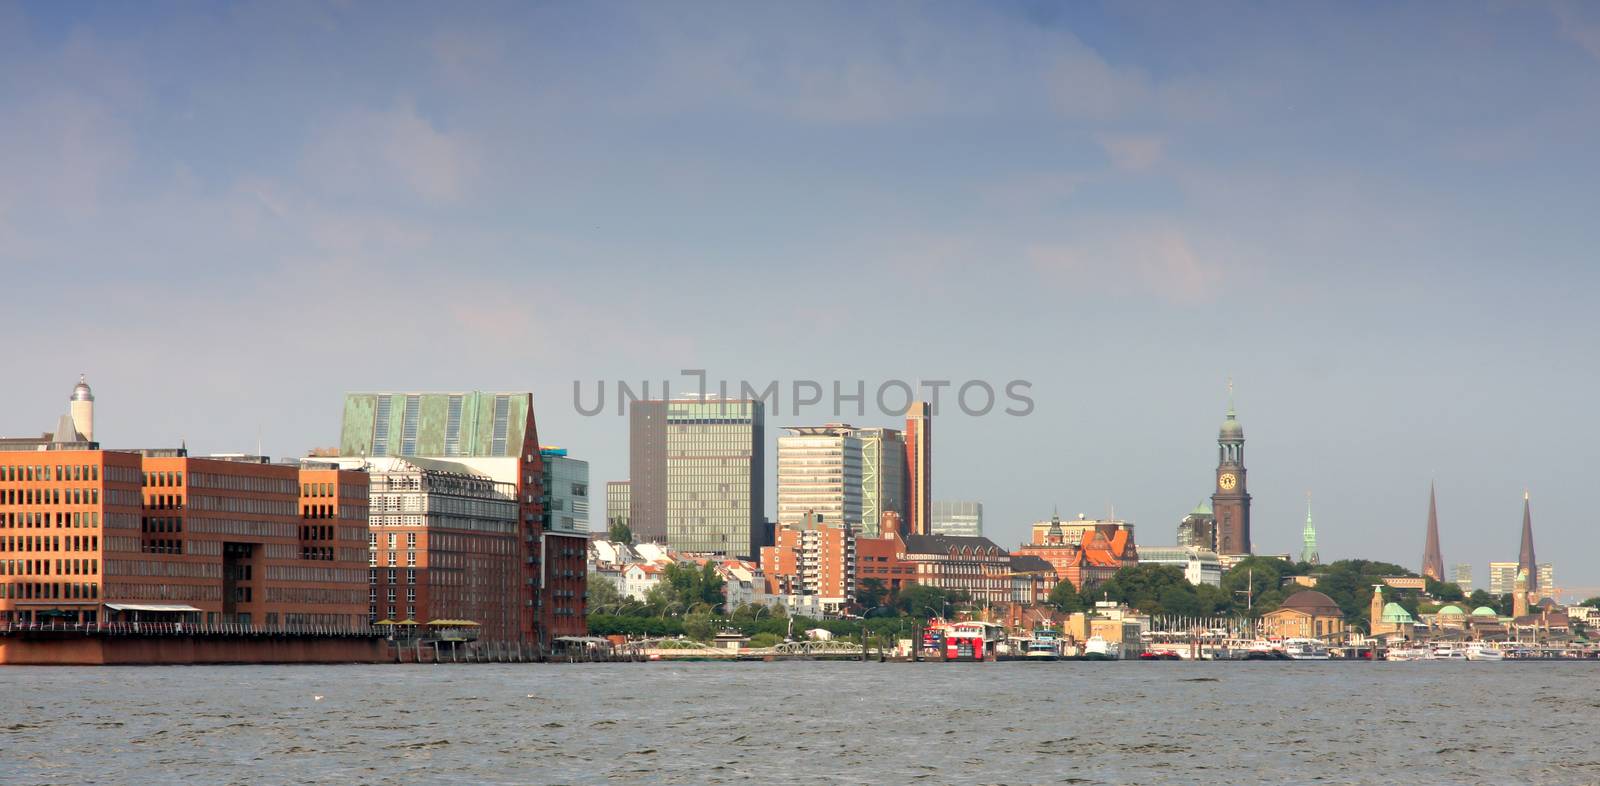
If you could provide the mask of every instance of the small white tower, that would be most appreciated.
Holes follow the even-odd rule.
[[[85,441],[94,441],[94,396],[83,375],[80,375],[80,380],[74,389],[70,404],[70,415],[74,427]]]

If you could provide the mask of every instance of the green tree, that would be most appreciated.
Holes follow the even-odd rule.
[[[883,580],[874,578],[868,578],[858,583],[856,601],[864,610],[871,610],[884,605],[888,599],[888,590]]]
[[[711,615],[707,610],[686,615],[683,620],[682,627],[685,636],[696,641],[709,642],[714,638],[716,632],[711,620]]]
[[[1095,588],[1100,595],[1150,614],[1164,614],[1169,613],[1192,614],[1197,606],[1193,588],[1187,581],[1181,569],[1171,565],[1142,564],[1119,569],[1115,575]]]
[[[895,601],[895,606],[914,616],[923,616],[931,614],[952,615],[969,597],[964,593],[952,592],[929,586],[913,583],[903,586]]]
[[[1049,596],[1048,602],[1060,612],[1069,614],[1081,611],[1085,608],[1082,598],[1070,580],[1063,579],[1053,588]]]
[[[608,527],[608,539],[612,541],[631,545],[633,542],[633,535],[630,528],[622,517],[617,517],[610,520]]]
[[[1431,577],[1425,577],[1425,593],[1444,602],[1461,602],[1465,600],[1465,595],[1456,583],[1436,581]]]
[[[1600,596],[1596,596],[1583,601],[1578,605],[1596,608],[1600,608]]]
[[[1466,600],[1467,605],[1472,607],[1469,612],[1479,607],[1488,607],[1496,610],[1499,614],[1498,602],[1495,597],[1484,590],[1480,589],[1474,591]]]
[[[623,596],[612,581],[594,573],[589,573],[586,580],[586,595],[587,607],[591,613],[597,610],[619,611],[629,600]]]

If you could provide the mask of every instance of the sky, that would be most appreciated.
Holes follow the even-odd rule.
[[[108,448],[187,444],[194,453],[252,451],[287,457],[336,443],[343,393],[358,390],[532,390],[541,439],[590,460],[596,523],[603,519],[602,483],[627,476],[627,419],[578,413],[573,381],[690,384],[680,370],[703,369],[711,381],[880,383],[886,380],[1028,381],[1035,408],[1025,418],[942,407],[935,423],[934,498],[982,500],[987,535],[1009,547],[1053,509],[1134,520],[1141,545],[1172,544],[1176,523],[1211,491],[1229,378],[1245,431],[1256,551],[1297,554],[1310,491],[1324,560],[1361,556],[1420,567],[1429,483],[1436,483],[1445,563],[1471,562],[1481,587],[1489,560],[1516,560],[1523,490],[1530,492],[1539,554],[1564,587],[1600,588],[1594,501],[1600,342],[1600,8],[1591,3],[474,3],[0,3],[0,325],[8,350],[0,383],[0,435],[51,431],[80,372],[97,393],[97,436]],[[826,405],[794,413],[785,394],[767,429],[837,420]],[[894,425],[891,416],[849,414],[856,425]]]

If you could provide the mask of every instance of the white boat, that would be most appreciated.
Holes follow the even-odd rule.
[[[1091,659],[1119,659],[1119,647],[1114,643],[1107,642],[1103,637],[1097,635],[1089,638],[1085,643],[1083,650],[1083,657]]]
[[[1326,646],[1320,640],[1308,638],[1291,638],[1284,641],[1283,652],[1292,660],[1328,660],[1330,656]]]
[[[1427,660],[1467,660],[1466,649],[1458,644],[1450,643],[1436,643],[1430,653]]]
[[[1498,648],[1488,644],[1479,644],[1470,645],[1465,652],[1465,659],[1473,661],[1483,661],[1496,662],[1505,660],[1505,653]]]
[[[1054,631],[1044,630],[1037,630],[1026,646],[1026,659],[1033,660],[1053,661],[1059,659],[1061,655],[1061,641]]]
[[[1398,662],[1407,661],[1416,661],[1428,659],[1430,655],[1429,651],[1421,648],[1411,647],[1397,647],[1387,650],[1384,656],[1385,660]]]

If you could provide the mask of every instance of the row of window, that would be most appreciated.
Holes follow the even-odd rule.
[[[0,583],[0,599],[27,600],[57,600],[98,599],[98,585],[93,583],[39,582],[22,582],[20,583]]]
[[[100,498],[99,489],[90,487],[74,488],[14,489],[0,490],[0,504],[17,506],[38,505],[98,505]]]
[[[99,465],[40,465],[9,465],[0,465],[0,482],[48,482],[58,480],[64,481],[99,480]]]
[[[9,559],[0,561],[0,575],[40,576],[57,575],[98,575],[98,560],[90,559]]]

